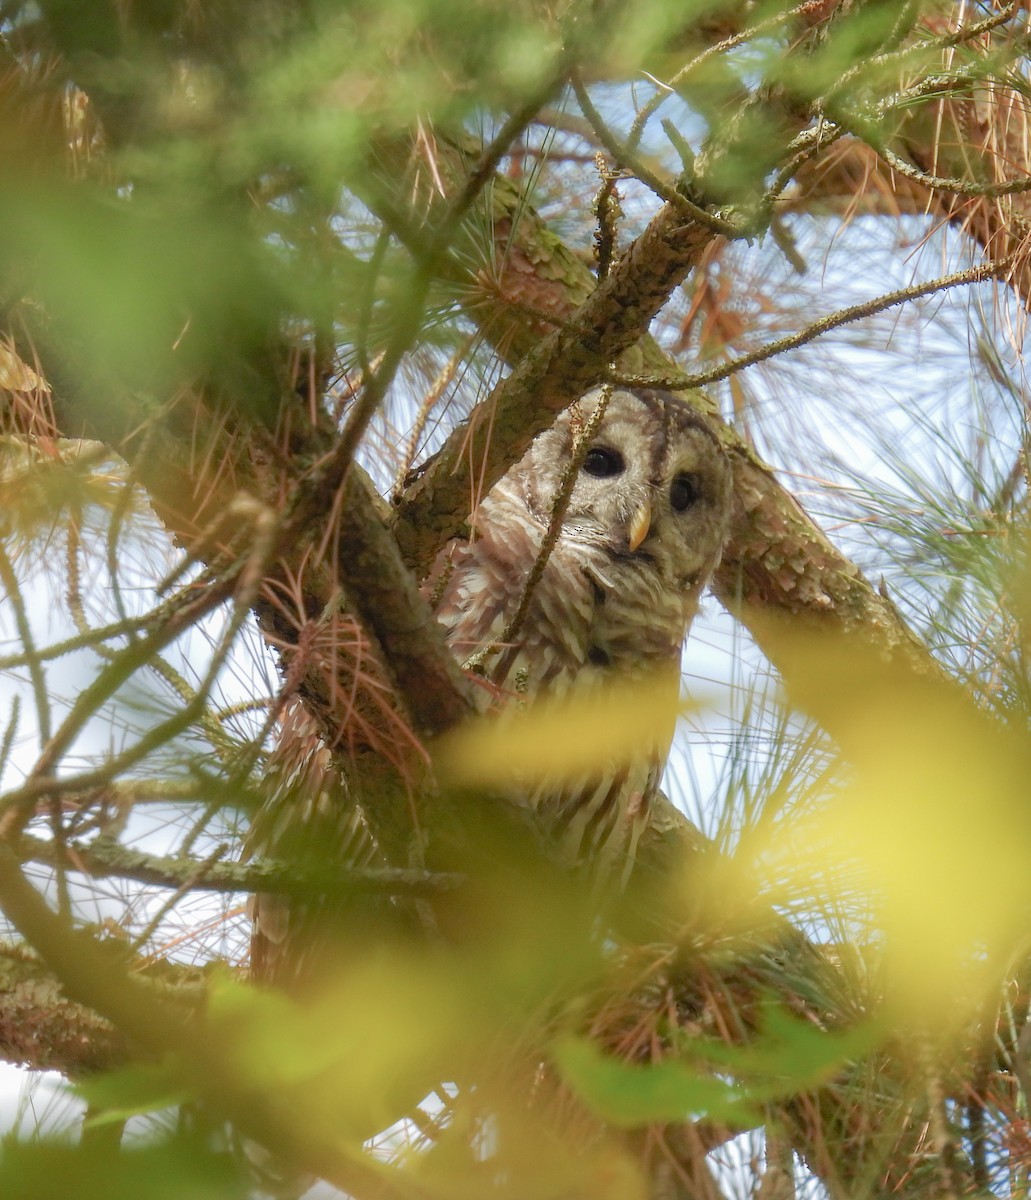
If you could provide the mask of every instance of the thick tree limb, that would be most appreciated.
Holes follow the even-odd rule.
[[[72,1078],[117,1065],[128,1056],[125,1038],[92,1009],[68,999],[54,974],[21,946],[0,944],[0,1060],[38,1070],[55,1070]]]
[[[472,689],[445,641],[444,632],[419,592],[415,580],[403,561],[396,541],[374,509],[367,481],[353,469],[342,483],[341,516],[335,559],[341,564],[342,583],[360,618],[376,638],[418,733],[432,735],[445,731],[476,711]]]

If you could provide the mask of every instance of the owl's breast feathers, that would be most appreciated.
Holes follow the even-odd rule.
[[[676,663],[693,603],[672,604],[652,561],[616,562],[603,546],[562,534],[548,560],[514,641],[504,678],[495,680],[505,690],[529,697],[583,692]],[[537,811],[565,855],[575,864],[593,864],[603,878],[625,880],[659,783],[665,756],[652,745],[630,760],[599,760],[595,769],[576,780],[530,777],[512,782],[510,798]],[[546,531],[502,484],[483,505],[482,532],[476,541],[453,551],[451,574],[437,611],[456,655],[465,662],[478,656],[504,635],[515,615]],[[507,655],[504,647],[483,662],[488,675]],[[680,677],[677,669],[663,679],[675,699]]]

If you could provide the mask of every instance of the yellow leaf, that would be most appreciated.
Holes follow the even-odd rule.
[[[608,687],[581,691],[559,699],[545,698],[524,708],[513,707],[501,714],[476,719],[441,741],[435,759],[442,782],[455,786],[495,786],[541,779],[557,782],[599,772],[618,764],[666,755],[677,717],[685,706],[677,694],[675,681],[668,673]]]
[[[776,635],[793,668],[788,690],[832,733],[841,748],[848,783],[811,816],[780,826],[768,848],[767,863],[773,875],[809,876],[813,898],[833,911],[858,913],[864,906],[874,925],[868,940],[884,945],[886,1000],[903,1016],[947,1030],[978,1004],[1024,941],[1031,908],[1026,885],[1027,865],[1031,858],[1031,807],[1027,802],[1031,739],[979,710],[959,687],[931,674],[921,674],[844,639],[806,638],[780,631]]]

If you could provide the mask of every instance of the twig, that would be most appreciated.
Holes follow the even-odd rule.
[[[331,869],[305,871],[295,865],[269,859],[229,862],[147,854],[102,837],[88,843],[72,841],[62,848],[49,841],[23,834],[12,846],[20,862],[31,861],[52,866],[63,860],[66,866],[96,878],[121,878],[152,886],[172,888],[178,892],[275,893],[311,900],[315,895],[342,896],[357,894],[394,894],[431,895],[454,890],[462,884],[465,877],[457,873],[435,872],[412,868],[374,867],[351,867],[334,862]]]
[[[119,563],[118,542],[125,521],[131,510],[136,484],[130,471],[129,477],[125,480],[121,492],[109,518],[106,539],[106,558],[110,591],[116,612],[123,623],[131,622],[123,593]],[[149,429],[145,439],[151,435]]]
[[[621,172],[608,169],[603,156],[599,153],[596,157],[595,163],[603,182],[591,206],[598,223],[594,236],[598,279],[604,279],[608,274],[617,249],[619,219],[622,215],[621,198],[615,186]]]
[[[769,187],[760,200],[759,205],[760,211],[769,211],[782,192],[792,181],[801,167],[818,153],[844,136],[844,128],[821,117],[815,127],[804,131],[797,136],[787,148],[788,154],[794,149],[798,150],[784,166],[779,169]]]
[[[6,768],[16,736],[20,713],[21,697],[16,693],[12,699],[9,719],[0,742],[0,777]]]
[[[228,853],[229,847],[226,843],[218,844],[206,859],[197,862],[194,870],[163,902],[141,931],[131,942],[131,951],[136,954],[145,946],[168,914],[183,897],[196,888],[197,884],[206,877],[211,869]]]
[[[910,164],[886,146],[875,145],[871,146],[891,169],[931,189],[946,191],[970,197],[993,198],[1031,191],[1031,177],[982,184],[953,177],[941,177],[929,174]]]
[[[128,636],[155,627],[168,617],[176,602],[181,603],[181,595],[170,602],[166,602],[139,617],[132,617],[97,628],[35,651],[34,657],[41,663],[62,657],[75,651],[86,648],[99,648],[101,644],[115,637]],[[17,654],[0,657],[0,671],[7,671],[28,665],[32,656],[25,652]]]
[[[662,90],[638,111],[627,138],[627,147],[633,151],[640,143],[646,124],[669,95],[674,94],[679,86],[703,63],[773,29],[805,11],[808,6],[808,0],[784,12],[774,14],[737,33],[731,35],[708,47],[673,75],[667,82],[660,85]]]
[[[847,89],[854,79],[865,71],[876,70],[887,65],[900,66],[908,59],[924,53],[929,49],[950,49],[976,39],[1004,24],[1016,14],[1021,0],[1013,0],[1008,6],[998,13],[941,37],[926,40],[876,55],[864,62],[855,64],[844,73],[834,86],[833,94],[840,94]]]
[[[956,1140],[950,1128],[949,1116],[946,1105],[946,1092],[930,1046],[925,1038],[920,1038],[920,1056],[924,1069],[930,1131],[937,1159],[937,1165],[941,1183],[941,1200],[957,1200],[965,1189],[958,1170]]]
[[[0,545],[0,577],[12,609],[19,638],[24,649],[23,661],[28,668],[33,692],[41,749],[51,738],[51,712],[46,677],[43,671],[41,657],[36,647],[17,576],[4,549]]]
[[[197,700],[197,692],[176,668],[161,655],[154,655],[147,664],[151,670],[167,683],[184,703],[191,704]],[[218,716],[209,708],[205,707],[199,715],[200,723],[213,747],[224,762],[238,749],[237,742],[226,733]]]
[[[664,180],[645,164],[634,150],[617,138],[593,104],[585,86],[577,73],[572,72],[571,83],[582,110],[594,128],[599,140],[616,163],[626,168],[665,202],[713,232],[732,238],[740,237],[742,230],[735,224],[717,216],[688,198],[670,181]]]
[[[979,59],[946,73],[926,77],[910,87],[902,89],[874,105],[871,111],[871,120],[876,122],[917,100],[944,95],[961,90],[970,84],[986,78],[992,78],[993,66],[987,59]]]
[[[61,726],[48,741],[28,778],[21,787],[7,795],[0,810],[0,840],[19,833],[39,798],[108,783],[116,772],[136,761],[153,744],[153,736],[146,737],[129,751],[98,770],[75,779],[54,779],[52,772],[67,748],[97,711],[149,657],[227,599],[233,592],[236,574],[232,571],[228,576],[199,589],[193,584],[184,589],[179,605],[172,606],[165,619],[154,628],[146,638],[122,651],[79,695]],[[167,730],[180,726],[181,716],[161,726],[164,737],[173,735]]]
[[[480,336],[477,330],[464,338],[429,388],[418,409],[396,474],[392,492],[393,503],[400,503],[408,476],[414,463],[422,436],[434,407],[454,377],[459,367],[466,359]]]
[[[997,13],[971,25],[959,29],[954,33],[941,38],[939,44],[945,48],[950,48],[979,37],[1001,26],[1014,17],[1022,5],[1023,0],[1011,0],[1011,3]]]
[[[359,292],[357,308],[358,312],[354,337],[355,352],[362,379],[369,379],[373,369],[369,356],[368,346],[377,284],[392,234],[386,223],[382,222],[370,257],[366,265],[364,283]]]
[[[615,382],[629,386],[662,388],[670,390],[682,390],[699,387],[721,380],[745,368],[807,343],[832,330],[914,299],[954,287],[999,277],[1013,263],[1013,256],[992,261],[967,270],[946,275],[922,284],[913,285],[838,311],[811,323],[796,333],[766,344],[757,350],[705,371],[684,375],[669,376],[651,375],[627,375],[611,372],[608,377]]]

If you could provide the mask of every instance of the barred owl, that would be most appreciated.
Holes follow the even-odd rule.
[[[475,663],[502,689],[529,697],[556,696],[658,674],[678,688],[680,652],[703,590],[720,557],[730,514],[731,474],[725,454],[706,422],[675,397],[661,392],[596,389],[567,410],[490,492],[476,514],[474,539],[451,554],[437,614],[458,657]],[[532,780],[520,798],[534,806],[567,855],[577,862],[609,861],[624,876],[658,788],[665,757],[653,747],[630,761],[599,762],[597,772],[571,785]],[[565,479],[569,500],[542,571],[538,562]],[[566,479],[579,438],[588,442],[576,478]],[[536,572],[536,584],[524,599],[527,583]],[[522,620],[511,628],[522,605]]]
[[[526,698],[555,696],[666,671],[670,688],[678,688],[680,651],[704,587],[720,556],[730,509],[730,469],[719,443],[703,419],[671,395],[654,392],[598,389],[581,399],[540,435],[479,506],[473,540],[443,553],[426,591],[441,591],[436,613],[461,661],[478,660],[500,694]],[[654,798],[666,755],[653,747],[637,758],[606,763],[572,787],[539,780],[513,781],[512,799],[535,808],[561,851],[575,863],[607,863],[624,879]],[[366,862],[375,852],[356,808],[342,802],[346,783],[332,771],[309,718],[295,705],[286,724],[269,776],[279,780],[274,798],[256,819],[251,844],[276,857],[293,856],[290,847],[348,847],[347,861]],[[283,897],[260,896],[253,905],[252,970],[257,978],[294,977],[304,953],[296,915]],[[541,553],[577,442],[585,432],[591,434],[550,554]],[[544,564],[535,587],[527,596],[527,584],[539,560]],[[525,595],[524,614],[517,630],[511,627]]]

